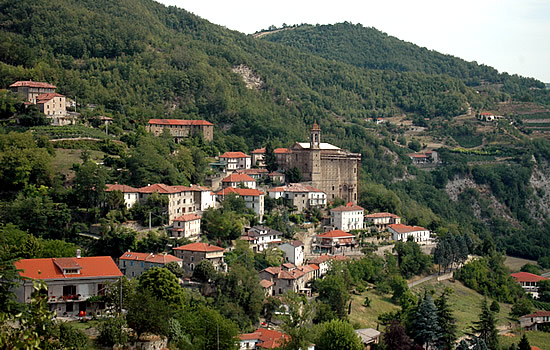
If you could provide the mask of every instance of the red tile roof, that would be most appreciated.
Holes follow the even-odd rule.
[[[251,152],[253,154],[264,154],[266,150],[264,149],[266,148],[261,148],[257,149]]]
[[[259,348],[270,349],[278,348],[282,346],[286,340],[291,338],[287,335],[282,333],[274,330],[262,329],[264,328],[258,328],[255,332],[251,333],[243,334],[239,335],[240,340],[250,340],[259,339],[260,342],[255,345]]]
[[[352,238],[355,236],[353,235],[345,232],[341,230],[332,230],[321,234],[317,235],[317,237],[326,238]]]
[[[232,194],[235,194],[241,196],[257,196],[264,195],[264,193],[256,189],[244,189],[238,188],[228,187],[216,193],[216,195],[221,196]]]
[[[275,154],[280,154],[291,153],[291,150],[287,148],[277,148],[273,150]]]
[[[398,233],[405,233],[421,231],[426,231],[427,229],[417,226],[410,226],[402,224],[392,224],[387,226]]]
[[[249,169],[239,169],[235,171],[240,174],[255,175],[259,175],[266,174],[269,172],[265,169],[257,168],[253,168]]]
[[[241,173],[235,173],[237,174],[232,174],[226,177],[221,181],[223,182],[255,182],[256,180],[249,176],[249,175]]]
[[[106,192],[115,191],[119,191],[123,193],[137,193],[140,191],[136,188],[134,188],[130,186],[117,184],[106,184],[106,188],[105,190]]]
[[[253,332],[255,333],[240,334],[238,335],[239,339],[243,341],[248,340],[259,340],[260,336],[261,338],[261,333],[259,333]]]
[[[227,152],[223,154],[218,158],[250,158],[250,156],[242,152]]]
[[[64,97],[66,96],[56,93],[47,93],[36,96],[36,100],[39,101],[36,103],[44,103],[50,100],[55,97]]]
[[[178,221],[185,222],[190,221],[197,220],[201,219],[201,216],[194,214],[185,214],[174,219],[173,221]]]
[[[326,262],[330,260],[336,260],[343,261],[349,259],[345,256],[341,255],[332,256],[327,254],[323,254],[325,255],[320,255],[320,256],[309,261],[311,266],[311,264],[313,264],[318,265],[322,263]]]
[[[268,288],[274,285],[274,282],[263,279],[263,280],[260,281],[260,285],[264,288]]]
[[[285,186],[273,188],[267,191],[271,192],[324,192],[312,186],[307,185],[300,183],[292,183],[290,184]]]
[[[367,218],[382,218],[387,217],[396,218],[400,218],[400,217],[394,214],[386,212],[383,212],[379,213],[372,213],[364,216]]]
[[[173,119],[150,119],[148,123],[149,124],[170,125],[176,125],[189,126],[193,125],[198,126],[210,126],[215,125],[205,120],[193,120]]]
[[[178,262],[183,260],[181,259],[169,254],[158,254],[148,253],[130,252],[126,252],[118,259],[121,260],[144,261],[153,263],[166,264],[170,262]]]
[[[23,270],[19,272],[20,276],[36,279],[48,280],[53,279],[76,278],[103,277],[121,277],[122,274],[111,257],[107,256],[94,256],[96,257],[65,258],[23,259],[15,262],[16,269]],[[64,275],[61,268],[70,269],[74,269],[80,267],[78,274],[68,274]]]
[[[8,86],[11,87],[28,87],[41,88],[45,88],[56,89],[56,86],[46,83],[42,82],[28,81],[18,81]]]
[[[511,276],[518,282],[538,282],[542,280],[549,280],[549,278],[544,277],[534,274],[526,272],[518,272],[516,273],[512,273]]]
[[[283,270],[281,266],[277,267],[269,267],[261,271],[265,271],[279,279],[292,280],[293,280],[297,279],[301,277],[306,274],[303,271],[296,269],[288,271],[287,270]]]
[[[142,187],[138,189],[139,193],[152,193],[157,192],[161,194],[167,194],[178,193],[188,191],[193,191],[193,189],[189,187],[185,186],[170,186],[163,184],[155,184],[143,187]]]
[[[534,313],[522,316],[520,317],[526,318],[543,317],[550,317],[550,311],[536,311]]]
[[[197,242],[178,247],[172,249],[177,250],[193,251],[200,252],[210,252],[225,251],[225,249],[220,247],[205,243]]]
[[[350,202],[344,206],[340,206],[330,210],[333,211],[339,212],[352,211],[360,211],[365,209],[361,207]]]
[[[430,157],[426,154],[408,154],[409,157],[414,158],[428,158]]]

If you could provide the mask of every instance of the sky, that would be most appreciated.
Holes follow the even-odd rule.
[[[272,25],[279,27],[284,23],[288,25],[307,23],[312,24],[332,24],[342,22],[360,23],[366,27],[373,27],[397,38],[436,51],[494,67],[499,71],[531,77],[550,83],[550,0],[376,0],[280,0],[274,1],[230,0],[156,0],[167,5],[175,5],[218,25],[247,34],[266,29]]]

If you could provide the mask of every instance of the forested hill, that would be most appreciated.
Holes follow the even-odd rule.
[[[333,120],[396,115],[404,112],[430,117],[439,116],[453,116],[463,113],[468,104],[476,109],[489,106],[506,97],[497,92],[480,96],[458,79],[415,72],[368,70],[345,63],[332,61],[282,45],[258,39],[214,25],[181,9],[165,6],[149,0],[95,1],[52,0],[18,1],[0,0],[0,86],[5,87],[17,80],[30,79],[49,82],[58,86],[58,91],[70,97],[77,97],[82,104],[92,103],[105,108],[105,112],[112,113],[117,125],[124,128],[142,125],[151,117],[203,118],[215,123],[220,129],[242,138],[248,147],[258,146],[268,137],[286,143],[306,136],[307,127],[316,118],[324,125],[333,124]],[[231,70],[240,65],[246,65],[262,81],[259,89],[247,89],[241,77]]]
[[[502,89],[508,93],[517,94],[525,93],[527,88],[545,88],[543,83],[531,78],[525,78],[505,73],[501,74],[494,68],[474,62],[469,62],[450,55],[446,55],[409,43],[388,35],[374,28],[345,22],[332,25],[304,25],[278,30],[261,37],[263,39],[279,43],[321,56],[325,58],[344,62],[364,68],[388,70],[400,72],[423,72],[429,74],[445,74],[462,80],[469,86],[476,86],[482,83],[503,84]]]

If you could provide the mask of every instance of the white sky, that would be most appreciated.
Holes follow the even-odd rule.
[[[271,25],[279,27],[284,23],[289,25],[305,23],[312,24],[332,24],[346,21],[377,29],[403,40],[440,52],[491,66],[502,72],[536,78],[550,84],[550,0],[376,0],[276,0],[272,1],[232,0],[156,0],[167,5],[175,5],[216,24],[248,34],[267,28]]]

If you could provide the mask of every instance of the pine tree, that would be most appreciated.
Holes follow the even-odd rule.
[[[421,345],[427,345],[428,348],[436,343],[441,331],[437,314],[437,310],[432,297],[430,294],[426,294],[419,305],[413,321],[412,328],[413,337],[416,342]]]
[[[277,161],[271,141],[267,141],[265,151],[265,161],[266,167],[269,173],[276,171],[278,169],[278,165]]]
[[[518,345],[518,350],[531,350],[531,347],[525,333],[524,333]]]
[[[498,334],[495,324],[496,324],[494,313],[490,310],[487,304],[487,300],[483,299],[481,306],[480,320],[475,322],[472,328],[473,332],[479,333],[479,337],[484,340],[489,350],[495,350],[499,349],[499,345]]]
[[[386,349],[399,350],[410,350],[412,346],[411,340],[406,334],[404,326],[399,322],[394,320],[390,324],[386,329],[383,336],[383,340],[385,345],[386,345]]]
[[[435,302],[437,309],[437,314],[441,331],[440,333],[439,340],[440,349],[452,349],[457,337],[456,331],[457,333],[456,319],[453,315],[453,313],[448,302],[448,295],[454,290],[446,288],[441,295]]]

